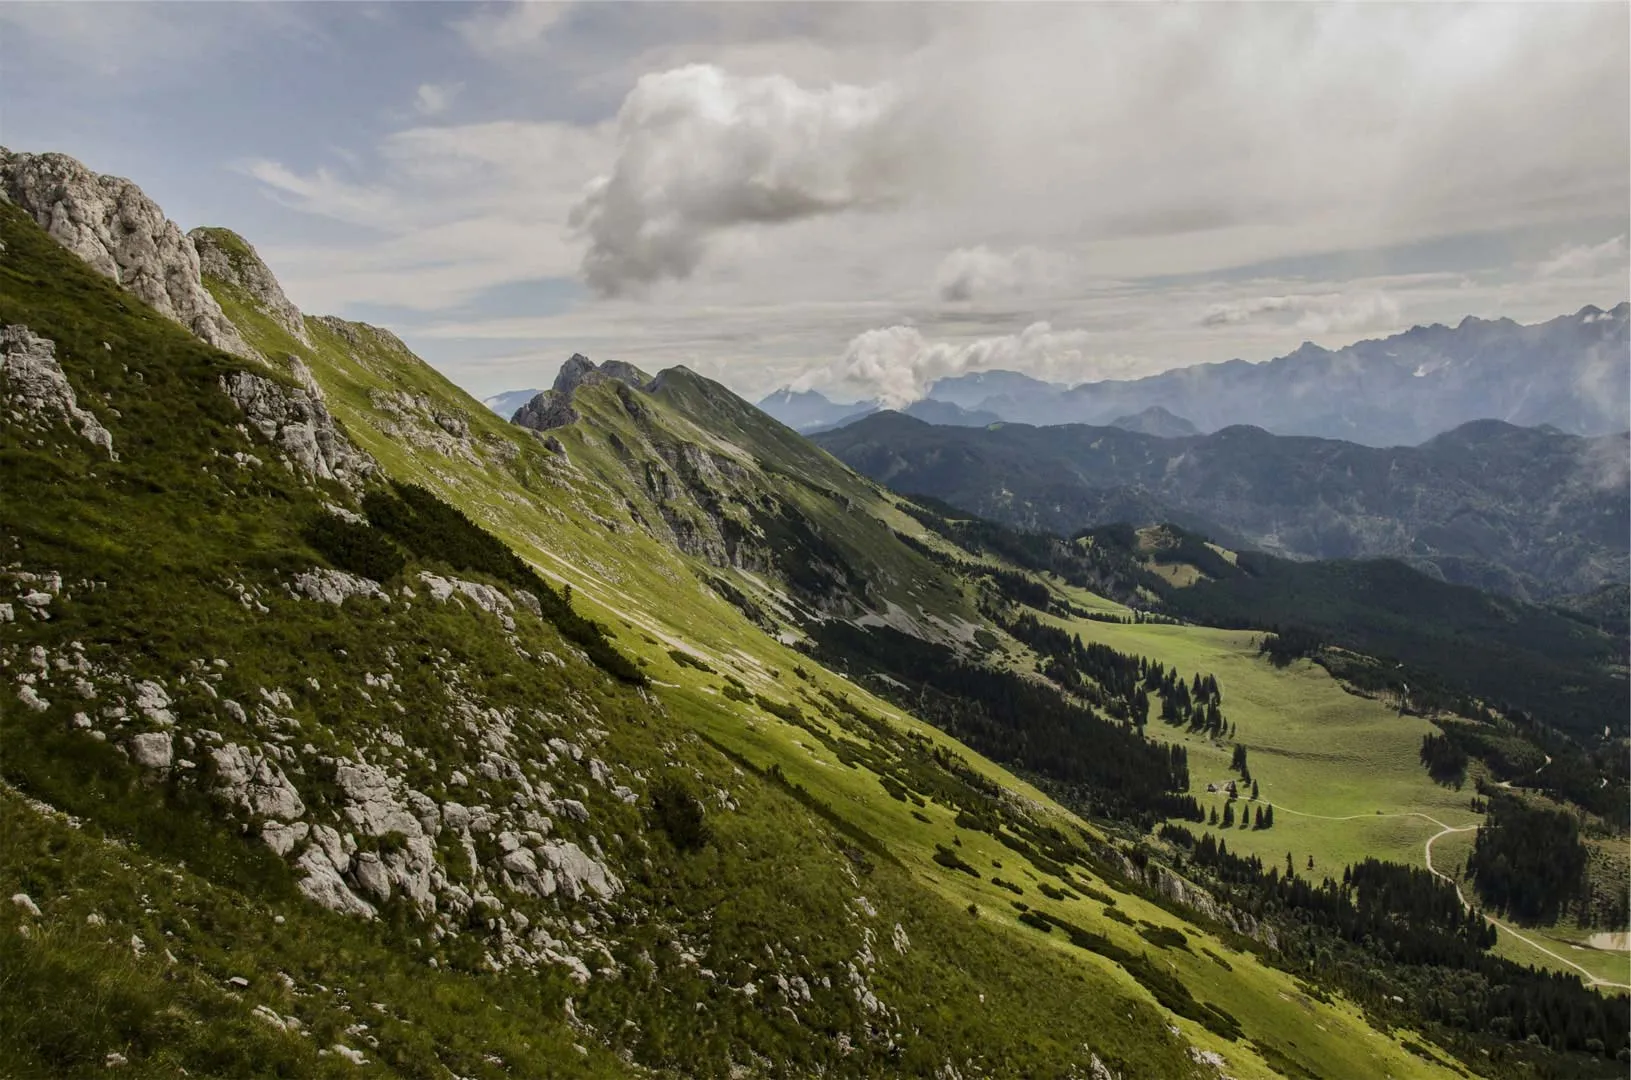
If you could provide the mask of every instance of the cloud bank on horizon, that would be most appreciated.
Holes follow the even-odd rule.
[[[1631,11],[1622,5],[1126,5],[536,4],[125,6],[98,20],[72,5],[0,7],[0,53],[12,74],[8,140],[19,149],[59,149],[136,180],[185,225],[224,223],[251,237],[300,306],[388,323],[426,357],[479,394],[544,382],[571,351],[658,367],[682,362],[753,397],[784,383],[904,404],[944,375],[1001,366],[1064,382],[1143,375],[1181,364],[1280,355],[1312,336],[1329,345],[1471,314],[1535,320],[1630,294]]]

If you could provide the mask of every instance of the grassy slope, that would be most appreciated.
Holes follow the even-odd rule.
[[[704,791],[728,791],[739,812],[713,814],[716,844],[687,858],[646,839],[640,811],[585,792],[594,819],[646,853],[649,871],[632,870],[617,950],[635,976],[573,988],[557,967],[508,977],[485,974],[479,933],[431,944],[404,911],[371,925],[329,914],[296,897],[290,872],[181,775],[156,783],[67,722],[77,705],[60,683],[42,683],[52,706],[31,715],[7,692],[0,890],[30,894],[44,911],[37,921],[8,904],[0,1017],[0,1071],[19,1076],[76,1075],[121,1052],[132,1075],[352,1075],[351,1068],[316,1052],[334,1041],[364,1046],[378,1073],[439,1076],[438,1061],[462,1075],[624,1075],[631,1070],[597,1039],[689,1075],[723,1074],[735,1058],[834,1067],[843,1057],[833,1036],[859,1024],[841,973],[874,932],[855,911],[861,894],[912,937],[908,953],[896,954],[881,921],[874,986],[914,1027],[903,1054],[859,1047],[844,1071],[869,1075],[929,1072],[942,1063],[1011,1075],[1085,1060],[1088,1046],[1131,1076],[1183,1075],[1192,1069],[1160,1015],[1125,978],[1059,957],[1012,928],[946,907],[891,861],[853,868],[830,827],[798,801],[685,734],[712,714],[708,702],[678,692],[673,722],[582,663],[521,665],[493,620],[452,606],[350,602],[342,609],[280,596],[278,578],[315,562],[298,529],[338,488],[317,489],[279,468],[266,444],[236,430],[237,410],[216,390],[217,375],[238,365],[133,304],[6,210],[8,259],[0,278],[0,322],[22,322],[55,339],[70,379],[110,426],[122,460],[110,464],[61,427],[38,440],[8,425],[1,447],[11,498],[4,519],[7,561],[60,571],[71,587],[50,620],[7,627],[5,665],[15,672],[35,644],[61,656],[72,639],[120,677],[178,680],[195,659],[231,658],[219,693],[252,703],[260,687],[288,687],[303,734],[329,753],[377,747],[386,726],[428,754],[411,779],[437,797],[454,797],[444,770],[469,761],[442,714],[452,673],[484,704],[560,704],[574,696],[610,728],[605,755],[621,767],[694,776]],[[812,1032],[736,992],[765,948],[792,945],[803,961],[838,976],[834,1010]],[[704,944],[703,962],[720,968],[728,987],[665,964],[661,994],[638,978],[637,958],[670,932]],[[360,697],[360,671],[387,671],[390,650],[449,652],[452,663],[409,665],[402,675],[413,709],[394,714]],[[179,734],[205,724],[253,741],[195,689],[180,697]],[[222,587],[227,576],[264,589],[265,615],[246,610]],[[309,1035],[279,1033],[249,1012],[258,1003],[299,1018]],[[549,626],[522,622],[526,647],[571,657]],[[250,474],[214,452],[238,446],[268,462]],[[309,806],[325,801],[321,780],[300,783]],[[600,1034],[567,1022],[566,999]],[[15,791],[79,816],[70,824]],[[1033,994],[1036,980],[1059,984],[1043,1001]],[[243,994],[225,984],[234,975],[250,981]]]
[[[926,826],[885,793],[870,771],[845,768],[803,731],[718,693],[723,684],[672,662],[665,654],[670,643],[681,645],[777,700],[796,700],[797,691],[835,690],[938,744],[956,747],[978,770],[1064,821],[1074,820],[1033,788],[775,642],[694,581],[686,560],[634,530],[610,532],[583,513],[626,524],[619,497],[641,500],[606,433],[615,432],[628,446],[642,434],[605,386],[581,393],[577,406],[591,421],[553,432],[567,448],[568,471],[529,434],[502,422],[429,368],[385,343],[362,351],[315,321],[307,321],[319,348],[308,352],[217,284],[217,296],[250,338],[268,350],[303,354],[353,435],[395,474],[432,486],[500,534],[540,568],[558,574],[623,632],[619,644],[646,659],[672,713],[756,765],[774,765],[867,834],[878,838],[958,913],[973,901],[1020,946],[1033,947],[1040,935],[1013,922],[1012,895],[989,885],[989,862],[1002,860],[1010,881],[1038,875],[1013,853],[982,834],[960,833],[966,857],[986,874],[979,882],[933,863],[934,846],[956,835],[946,809],[930,804]],[[774,487],[854,548],[864,547],[888,598],[955,618],[968,612],[967,603],[934,568],[897,543],[879,544],[873,514],[902,531],[920,532],[877,488],[750,409],[727,413],[728,404],[706,399],[706,381],[670,378],[657,393],[639,399],[657,414],[656,426],[678,438],[776,447]],[[1250,1036],[1328,1076],[1413,1075],[1427,1066],[1391,1041],[1358,1032],[1362,1022],[1349,1010],[1331,1010],[1302,996],[1294,981],[1212,941],[1208,947],[1232,958],[1233,973],[1191,953],[1170,957],[1198,997],[1220,1004],[1242,1020]],[[469,421],[472,431],[517,447],[518,462],[500,470],[475,467],[383,435],[368,391],[388,389],[424,394]],[[1135,950],[1147,944],[1085,900],[1052,902],[1028,887],[1025,900],[1058,913]],[[1223,1051],[1236,1075],[1271,1075],[1254,1054],[1229,1045],[1188,1020],[1173,1018],[1194,1043]],[[1125,992],[1143,995],[1113,963],[1079,954],[1054,933],[1043,941],[1066,963],[1118,979]],[[787,474],[813,480],[852,499],[859,513],[836,513]],[[1137,918],[1172,926],[1176,920],[1135,898],[1123,897],[1122,908]],[[724,432],[698,430],[686,415],[722,416]],[[1344,1048],[1361,1043],[1375,1049],[1350,1058]],[[940,586],[928,598],[916,583],[927,580]],[[1313,1026],[1298,1020],[1308,1008],[1319,1018]],[[807,687],[791,673],[800,667],[809,674]]]

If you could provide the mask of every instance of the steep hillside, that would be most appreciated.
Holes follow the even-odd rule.
[[[1628,442],[1625,434],[1589,439],[1491,421],[1470,424],[1416,447],[1378,449],[1333,440],[1276,436],[1257,428],[1238,427],[1191,438],[1160,438],[1111,427],[999,425],[986,429],[929,426],[889,412],[816,436],[815,441],[851,466],[897,490],[930,495],[997,521],[1064,534],[1104,523],[1173,521],[1232,543],[1298,558],[1398,557],[1447,580],[1537,600],[1586,590],[1631,573],[1631,499],[1627,485]]]
[[[1189,781],[1177,756],[1128,718],[1127,655],[1061,693],[1041,673],[1013,596],[1048,605],[1063,597],[1047,582],[923,532],[909,509],[710,381],[683,370],[584,369],[546,431],[508,424],[435,373],[386,330],[290,312],[248,243],[217,229],[183,238],[244,351],[223,354],[66,251],[31,220],[55,211],[0,205],[5,570],[12,587],[0,649],[7,686],[0,750],[0,894],[10,896],[0,1050],[6,1072],[51,1077],[118,1067],[133,1075],[726,1076],[1432,1077],[1476,1066],[1524,1076],[1544,1054],[1578,1075],[1616,1075],[1613,1009],[1567,980],[1542,984],[1565,1008],[1522,1017],[1485,987],[1537,977],[1498,966],[1452,973],[1479,988],[1475,1012],[1426,1008],[1444,992],[1435,975],[1321,987],[1322,967],[1269,910],[1223,904],[1160,859],[1137,823]],[[1367,904],[1368,937],[1388,941],[1392,915],[1333,883],[1341,905]],[[1469,924],[1458,905],[1417,928],[1433,942]],[[947,736],[943,726],[1023,766],[1040,788]],[[1509,1027],[1511,1043],[1478,1035],[1491,1015]],[[1049,795],[1106,811],[1091,824]],[[939,696],[908,694],[924,665]]]

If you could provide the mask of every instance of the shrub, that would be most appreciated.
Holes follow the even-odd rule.
[[[337,568],[382,582],[400,573],[407,561],[393,543],[381,532],[368,526],[349,521],[326,511],[315,516],[303,530],[303,536],[314,549]]]
[[[651,791],[651,813],[658,827],[666,834],[677,849],[683,852],[699,850],[712,841],[712,828],[705,820],[703,805],[680,780],[669,777],[658,782]]]

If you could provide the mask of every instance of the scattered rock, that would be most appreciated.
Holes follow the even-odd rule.
[[[343,571],[319,567],[295,575],[291,587],[298,594],[317,601],[340,605],[347,599],[356,596],[378,599],[388,603],[390,599],[377,582],[367,578]]]

